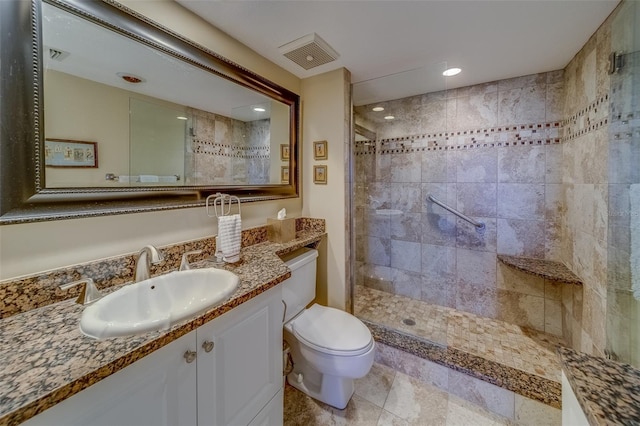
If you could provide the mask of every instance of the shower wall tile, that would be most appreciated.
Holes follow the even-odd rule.
[[[391,239],[398,240],[421,243],[423,234],[422,229],[422,213],[405,213],[403,214],[390,217]]]
[[[516,293],[520,293],[543,298],[545,297],[545,283],[543,278],[521,271],[503,264],[502,262],[497,262],[497,288],[503,290]]]
[[[484,231],[478,231],[475,226],[461,219],[457,219],[457,230],[456,247],[465,249],[485,251],[496,253],[497,247],[497,233],[496,218],[473,217],[476,220],[486,225]]]
[[[423,182],[455,182],[455,165],[450,164],[449,161],[453,159],[454,154],[447,151],[426,151],[422,153],[422,162],[421,171],[422,175],[421,180]]]
[[[467,284],[458,284],[456,294],[456,309],[468,312],[481,316],[500,319],[500,312],[501,308],[499,304],[498,290],[482,286]]]
[[[498,253],[535,258],[544,258],[545,246],[545,221],[529,220],[497,219],[497,243]]]
[[[368,205],[367,207],[370,209],[391,209],[391,200],[390,183],[384,182],[373,182],[368,185],[368,191],[367,195]]]
[[[506,322],[517,325],[532,328],[539,331],[545,331],[545,299],[541,297],[533,296],[505,291],[497,290],[497,301],[498,313],[497,318]]]
[[[458,160],[456,166],[456,181],[459,183],[465,182],[474,183],[480,183],[484,182],[491,183],[496,182],[497,165],[496,150],[491,149],[485,150],[467,150],[458,153]]]
[[[390,239],[391,235],[391,229],[389,215],[381,215],[376,213],[376,210],[367,210],[364,214],[364,224],[363,228],[364,234],[360,235],[366,235],[370,237],[378,237],[384,239]]]
[[[443,306],[452,308],[456,308],[456,288],[453,281],[436,280],[434,274],[430,273],[423,275],[421,300],[436,305]]]
[[[456,99],[456,124],[455,128],[461,130],[496,126],[498,122],[497,118],[498,114],[498,95],[497,91],[486,91],[483,93],[471,93],[467,96],[460,96],[460,90]]]
[[[456,201],[457,209],[469,216],[496,217],[496,209],[497,185],[494,183],[457,183],[457,199]]]
[[[460,372],[449,370],[449,392],[486,409],[490,411],[511,419],[515,418],[514,417],[515,394],[508,390],[474,378]]]
[[[456,258],[456,273],[458,286],[471,285],[486,287],[491,288],[495,288],[496,282],[496,257],[495,253],[477,251],[462,249],[457,249]]]
[[[423,213],[434,213],[440,215],[444,215],[449,213],[448,211],[428,200],[429,195],[432,195],[440,201],[455,207],[457,200],[457,183],[422,183],[422,209]]]
[[[545,112],[545,119],[547,122],[556,121],[560,121],[564,118],[563,114],[564,110],[564,83],[561,81],[553,83],[548,83],[546,89]],[[562,79],[562,72],[560,77]]]
[[[399,210],[406,213],[420,213],[423,207],[422,194],[422,183],[391,183],[391,208]]]
[[[458,88],[455,93],[452,97],[459,98],[473,97],[482,96],[489,94],[496,93],[498,90],[498,82],[496,81],[491,82]]]
[[[395,240],[391,240],[391,267],[408,271],[418,272],[422,272],[421,259],[422,261],[421,250],[421,244],[416,242],[411,242]]]
[[[449,247],[430,244],[422,244],[422,268],[423,280],[429,287],[433,287],[437,284],[442,284],[453,288],[456,284],[456,261],[457,253],[455,247]]]
[[[515,89],[532,86],[541,86],[547,83],[549,73],[538,73],[498,81],[498,90],[503,91]],[[560,71],[554,71],[555,74]],[[558,78],[555,76],[551,78]]]
[[[452,214],[422,213],[422,243],[441,246],[456,246],[457,230],[457,222],[456,217]]]
[[[545,154],[547,146],[535,146],[533,147],[508,147],[498,148],[497,152],[498,156],[498,182],[503,183],[545,183]]]
[[[505,125],[522,124],[538,122],[545,122],[546,90],[546,82],[541,84],[499,91],[498,106],[498,125]]]
[[[497,214],[499,218],[506,219],[543,220],[545,211],[544,184],[502,184],[498,184],[497,209]]]
[[[562,303],[558,300],[554,300],[544,299],[544,332],[558,336],[562,336]]]
[[[367,244],[365,250],[365,262],[381,266],[391,266],[391,240],[375,237],[367,237]]]
[[[563,181],[563,147],[560,143],[555,145],[545,145],[545,183],[550,184],[555,184],[553,183],[561,184]]]
[[[419,272],[415,272],[399,269],[393,269],[393,285],[394,289],[393,293],[399,295],[408,297],[420,300],[422,296],[422,274]]]
[[[405,183],[409,182],[416,183],[421,183],[421,157],[413,153],[407,154],[391,154],[391,182]]]

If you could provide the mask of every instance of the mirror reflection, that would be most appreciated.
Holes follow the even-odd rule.
[[[289,106],[104,28],[48,4],[43,4],[42,35],[43,45],[46,188],[184,186],[282,184],[282,167],[289,167],[289,159],[281,155],[281,144],[289,144]]]

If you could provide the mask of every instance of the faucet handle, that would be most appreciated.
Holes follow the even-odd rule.
[[[194,255],[201,254],[203,250],[197,250],[193,251],[185,252],[182,256],[181,264],[180,265],[179,270],[182,271],[191,269],[191,267],[189,263],[188,258],[190,255]]]
[[[98,290],[92,278],[84,278],[83,279],[69,283],[58,286],[62,290],[66,290],[79,285],[82,286],[81,291],[76,301],[77,304],[87,305],[92,303],[103,297],[102,293]]]

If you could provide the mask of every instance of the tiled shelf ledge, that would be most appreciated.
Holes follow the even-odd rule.
[[[629,365],[582,353],[566,348],[559,348],[558,352],[561,359],[562,368],[581,407],[591,425],[635,425],[640,424],[640,370],[636,369]]]
[[[555,408],[561,408],[561,383],[538,376],[450,347],[437,345],[425,339],[395,330],[361,319],[367,325],[376,341],[381,343],[470,376],[500,387],[530,399],[535,400]]]
[[[550,280],[571,284],[581,285],[583,284],[579,277],[578,277],[564,265],[559,262],[548,260],[513,256],[501,254],[498,254],[497,257],[501,262],[516,269]]]

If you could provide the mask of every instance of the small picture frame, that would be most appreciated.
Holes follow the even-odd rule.
[[[73,140],[61,139],[45,139],[44,149],[45,159],[45,166],[50,167],[73,168],[98,168],[97,143]]]
[[[328,158],[328,149],[327,142],[328,141],[325,140],[321,141],[315,141],[313,142],[314,154],[314,159],[317,160],[327,160]]]
[[[289,170],[289,166],[281,166],[281,183],[286,183],[286,184],[290,183],[290,177]]]
[[[280,155],[281,161],[288,161],[290,158],[290,148],[288,144],[281,144],[280,147]]]
[[[327,166],[325,165],[316,165],[313,169],[313,179],[315,184],[327,184]]]

